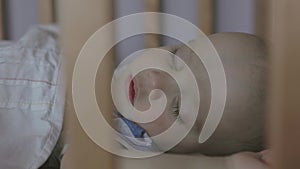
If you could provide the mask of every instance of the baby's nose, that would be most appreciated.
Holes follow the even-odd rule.
[[[163,78],[161,76],[160,72],[156,71],[149,71],[148,76],[149,80],[148,78],[150,84],[151,84],[152,89],[159,89],[161,88],[161,84],[163,80]]]

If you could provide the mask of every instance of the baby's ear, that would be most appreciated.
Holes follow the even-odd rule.
[[[192,56],[195,56],[194,52],[188,47],[186,45],[182,44],[180,45],[172,46],[168,46],[160,47],[159,49],[167,50],[168,51],[176,55],[180,58],[188,65],[192,62],[191,61]],[[182,66],[183,67],[185,66],[177,60],[179,59],[174,58],[174,65],[176,66],[176,70],[181,70]]]
[[[191,61],[191,57],[194,55],[195,55],[193,51],[188,47],[185,45],[181,45],[180,48],[179,47],[175,54],[182,59],[185,63],[189,65]]]

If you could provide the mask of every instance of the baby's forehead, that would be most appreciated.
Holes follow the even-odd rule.
[[[153,64],[158,66],[159,67],[154,66],[151,68],[155,69],[155,68],[159,69],[164,70],[181,71],[185,66],[191,67],[191,60],[188,58],[191,58],[191,53],[181,52],[177,53],[177,51],[181,51],[180,49],[186,50],[180,46],[175,47],[177,48],[173,47],[153,48],[144,50],[137,55],[133,58],[133,62],[140,64],[151,62],[155,61],[157,63]],[[147,65],[149,64],[144,64]]]

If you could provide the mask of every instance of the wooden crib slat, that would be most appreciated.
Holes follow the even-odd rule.
[[[38,0],[38,22],[41,24],[49,24],[55,22],[54,5],[54,0]]]
[[[160,35],[151,34],[147,34],[146,36],[145,34],[145,47],[148,48],[152,48],[159,47],[160,45]],[[160,12],[160,0],[146,0],[144,1],[145,7],[145,12]],[[161,25],[159,22],[159,18],[148,17],[147,20],[146,25],[147,23],[146,28],[148,30],[159,30],[161,26]]]
[[[271,21],[270,17],[271,15],[270,11],[271,9],[270,2],[273,0],[256,0],[255,4],[256,2],[255,8],[256,6],[255,17],[256,22],[255,25],[255,34],[265,42],[268,43],[267,41],[268,41],[271,35],[270,27]]]
[[[213,33],[214,29],[214,1],[212,0],[198,0],[199,6],[199,11],[198,15],[199,21],[199,26],[203,33],[206,33],[204,34],[209,35]]]
[[[103,150],[92,141],[82,129],[76,116],[72,100],[72,77],[74,65],[81,48],[89,37],[102,26],[113,19],[113,4],[112,0],[58,0],[59,14],[59,21],[61,29],[61,36],[64,56],[65,58],[67,89],[67,97],[68,101],[65,118],[64,135],[68,144],[68,148],[63,160],[62,168],[65,169],[97,169],[102,168],[107,169],[111,169],[113,164],[112,155]],[[101,79],[97,75],[96,82],[97,90],[95,91],[97,98],[101,105],[102,112],[107,112],[112,116],[112,103],[109,89],[114,61],[113,57],[110,55],[106,57],[102,67],[104,70],[100,71]],[[103,129],[99,129],[98,132],[102,134]],[[107,135],[103,135],[103,137],[108,137]]]
[[[300,23],[297,18],[300,14],[299,8],[300,4],[300,1],[294,0],[274,0],[269,3],[271,9],[270,26],[271,36],[269,42],[272,64],[271,93],[270,111],[271,135],[271,144],[274,154],[273,165],[274,163],[274,169],[293,169],[300,168],[300,162],[299,158],[300,152],[300,111],[299,107],[300,89],[299,90],[300,82],[299,74],[300,70],[299,44],[300,40]]]
[[[0,0],[0,40],[3,40],[5,36],[4,33],[5,33],[4,30],[5,29],[4,26],[5,26],[4,21],[4,5],[3,7],[4,3],[4,0]]]

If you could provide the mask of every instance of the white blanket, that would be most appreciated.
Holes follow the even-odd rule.
[[[19,41],[0,46],[0,169],[37,169],[46,161],[54,147],[58,139],[62,126],[65,97],[64,87],[60,71],[61,67],[61,55],[57,43],[57,32],[55,27],[51,26],[38,26],[27,32]]]

